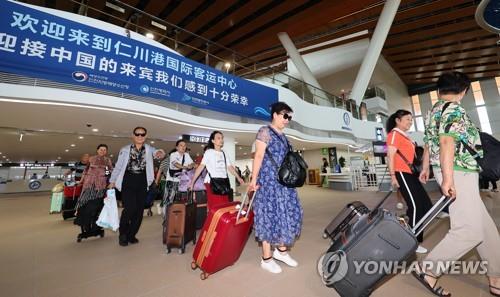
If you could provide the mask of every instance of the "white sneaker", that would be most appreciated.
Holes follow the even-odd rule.
[[[420,244],[416,250],[416,253],[425,254],[429,251],[424,247],[422,246]]]
[[[297,261],[292,258],[288,253],[283,254],[277,249],[275,249],[273,253],[273,258],[282,262],[283,262],[289,266],[293,267],[297,267],[298,265]]]
[[[449,214],[445,212],[441,211],[443,212],[440,212],[437,216],[438,219],[442,219],[449,218]]]
[[[282,271],[281,267],[272,259],[265,261],[262,258],[261,261],[261,268],[275,274],[281,273]]]

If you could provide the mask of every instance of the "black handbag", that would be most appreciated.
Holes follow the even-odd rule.
[[[289,149],[283,160],[281,165],[279,167],[268,148],[266,146],[266,151],[269,155],[272,162],[278,169],[278,179],[279,183],[289,188],[300,187],[304,185],[307,175],[307,170],[308,166],[300,154],[294,151],[288,141],[287,139],[285,143]],[[283,139],[274,131],[272,127],[269,127],[270,130],[277,135],[279,139],[283,141]]]
[[[410,163],[406,157],[398,150],[397,151],[398,155],[400,156],[410,169],[411,170],[413,175],[418,176],[419,176],[422,168],[422,166],[421,168],[422,162],[417,160],[417,156],[414,157],[414,163]]]
[[[227,177],[223,178],[212,177],[207,168],[207,172],[210,178],[210,184],[212,192],[213,193],[219,195],[228,195],[232,190],[230,184],[229,178],[227,176],[227,165],[226,166],[226,176]],[[223,152],[222,152],[224,156],[224,163],[227,164],[226,161],[225,153]]]

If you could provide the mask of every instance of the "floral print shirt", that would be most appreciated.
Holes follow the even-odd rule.
[[[127,166],[127,171],[135,172],[144,171],[145,173],[146,167],[146,159],[145,152],[146,154],[145,146],[142,146],[140,150],[139,151],[133,143],[131,146],[128,165]]]
[[[454,170],[462,171],[480,171],[476,161],[469,151],[464,146],[464,142],[477,151],[482,157],[481,145],[479,131],[469,117],[460,103],[455,102],[451,102],[443,113],[443,106],[449,102],[440,99],[432,108],[427,117],[424,141],[429,147],[430,157],[430,162],[432,166],[440,167],[440,161],[439,157],[440,151],[440,147],[439,136],[444,135],[452,136],[455,140]]]

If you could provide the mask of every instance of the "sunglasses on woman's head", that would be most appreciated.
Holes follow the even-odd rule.
[[[146,135],[146,133],[135,133],[133,134],[137,137],[145,137]]]
[[[284,119],[287,120],[291,121],[292,119],[292,115],[289,115],[288,113],[284,113],[282,114]]]

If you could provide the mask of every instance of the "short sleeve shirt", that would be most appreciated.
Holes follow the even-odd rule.
[[[205,151],[201,164],[205,165],[207,170],[209,174],[206,175],[204,182],[209,184],[210,180],[210,176],[217,178],[223,178],[228,177],[228,169],[227,171],[228,166],[233,165],[227,153],[223,153],[223,151],[217,151],[213,149],[209,149]]]
[[[387,136],[387,145],[394,147],[404,156],[409,163],[413,163],[415,155],[415,145],[405,132],[395,127]],[[410,166],[407,163],[401,156],[399,153],[395,153],[394,160],[393,167],[394,165],[394,171],[399,172],[412,173]]]
[[[429,147],[431,165],[440,167],[440,159],[439,161],[440,147],[439,136],[444,135],[453,137],[455,141],[454,169],[461,171],[479,171],[478,164],[474,158],[465,148],[463,142],[467,143],[470,147],[475,148],[482,157],[483,152],[480,148],[481,143],[480,140],[479,131],[471,120],[463,107],[458,103],[452,101],[444,111],[442,110],[447,101],[439,100],[433,107],[426,120],[426,127],[424,141]]]
[[[187,166],[193,163],[193,161],[189,154],[190,153],[184,153],[184,162],[182,162],[183,154],[182,156],[179,152],[175,151],[175,152],[171,153],[169,159],[169,170],[178,170],[178,168],[173,164],[178,163],[184,165],[182,166]],[[179,178],[170,176],[170,174],[167,174],[167,179],[168,181],[172,181],[179,182]]]

